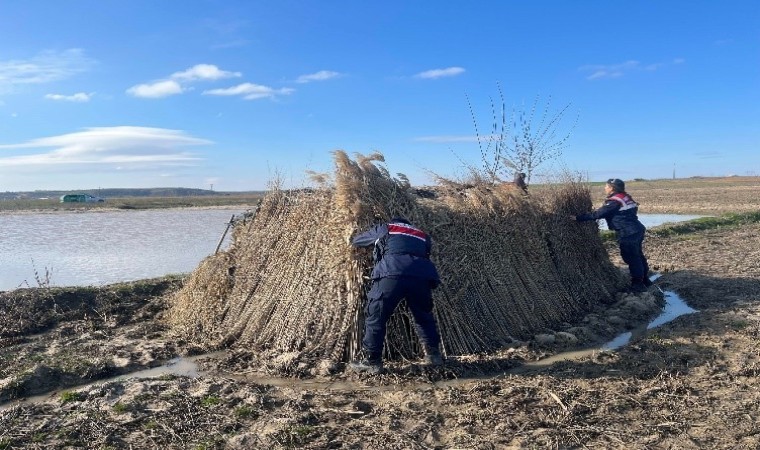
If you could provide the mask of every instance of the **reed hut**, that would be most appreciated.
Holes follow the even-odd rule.
[[[594,226],[573,224],[569,214],[592,207],[588,187],[578,183],[566,183],[528,195],[508,184],[475,183],[468,185],[442,180],[436,186],[423,189],[413,188],[403,176],[391,177],[380,154],[350,158],[343,151],[336,151],[334,174],[315,189],[287,190],[273,188],[249,217],[236,223],[229,248],[205,259],[171,300],[170,322],[185,338],[208,348],[229,347],[250,349],[262,360],[284,358],[300,368],[349,361],[359,352],[363,328],[363,312],[372,264],[370,252],[349,246],[351,236],[378,221],[402,215],[429,233],[433,239],[433,258],[443,282],[433,293],[444,353],[452,356],[494,351],[519,340],[578,320],[597,303],[611,301],[626,281],[610,261]],[[408,311],[402,306],[389,321],[385,358],[416,358],[422,355]]]

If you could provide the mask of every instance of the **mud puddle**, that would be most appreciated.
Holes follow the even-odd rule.
[[[18,405],[38,403],[54,398],[64,392],[75,391],[88,388],[92,386],[114,381],[119,381],[136,378],[154,378],[168,375],[177,376],[183,376],[193,378],[197,378],[205,374],[198,367],[197,360],[209,358],[213,359],[222,357],[226,352],[221,351],[188,357],[175,357],[160,366],[119,375],[114,377],[101,379],[94,382],[60,389],[40,395],[30,396],[20,399],[16,399],[0,405],[0,412],[14,406]]]
[[[662,291],[666,302],[662,312],[658,316],[648,323],[642,325],[632,330],[621,334],[599,347],[564,352],[533,362],[526,363],[514,370],[514,372],[519,372],[533,368],[539,368],[548,366],[556,362],[578,360],[595,354],[602,351],[616,350],[627,345],[632,341],[638,340],[644,337],[648,331],[667,323],[683,315],[699,312],[687,305],[685,301],[673,291]],[[653,277],[653,282],[660,276]]]

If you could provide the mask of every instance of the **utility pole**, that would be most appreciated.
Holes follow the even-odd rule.
[[[673,173],[672,177],[674,181],[676,177],[675,166],[675,161],[673,164]]]
[[[214,183],[210,184],[210,190],[213,191],[213,184]]]

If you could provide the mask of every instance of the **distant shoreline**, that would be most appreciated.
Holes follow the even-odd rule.
[[[0,209],[0,216],[14,215],[51,214],[72,214],[93,213],[116,212],[131,212],[157,210],[210,210],[237,209],[244,211],[255,207],[255,203],[247,205],[243,204],[215,205],[189,206],[174,206],[141,208],[133,208],[103,207],[89,208],[85,207],[79,208],[61,208],[57,209],[53,208],[25,209]]]
[[[57,199],[12,199],[0,200],[0,215],[27,213],[71,213],[110,211],[125,211],[159,209],[185,209],[190,208],[213,209],[238,208],[247,209],[256,205],[264,194],[252,193],[236,195],[217,195],[166,197],[157,197],[145,196],[133,197],[105,198],[105,202],[99,203],[62,203]]]

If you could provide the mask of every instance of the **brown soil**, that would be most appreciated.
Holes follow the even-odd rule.
[[[626,189],[640,205],[639,212],[649,214],[696,214],[712,216],[727,213],[752,212],[760,210],[760,177],[750,177],[701,178],[701,177],[687,179],[626,181]],[[596,195],[595,204],[600,206],[605,195],[601,186],[591,191]]]
[[[645,246],[652,266],[663,273],[657,285],[677,292],[700,313],[683,316],[642,336],[620,350],[596,352],[586,358],[522,370],[531,361],[571,348],[606,340],[651,318],[663,301],[654,291],[639,296],[621,295],[613,305],[602,305],[582,322],[546,332],[495,355],[480,355],[449,360],[445,369],[431,370],[412,362],[389,363],[386,375],[363,378],[338,371],[331,375],[299,373],[308,380],[292,379],[273,387],[249,372],[251,354],[236,353],[202,363],[208,373],[196,378],[170,376],[102,381],[79,389],[73,387],[159,364],[177,354],[193,354],[196,350],[172,338],[162,321],[164,295],[177,288],[178,280],[150,280],[95,289],[29,289],[0,294],[0,401],[48,393],[47,398],[27,403],[6,403],[0,414],[0,449],[21,448],[437,448],[441,449],[552,448],[758,448],[760,444],[760,298],[760,224],[665,238],[650,237]],[[283,355],[281,364],[295,364]]]

